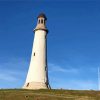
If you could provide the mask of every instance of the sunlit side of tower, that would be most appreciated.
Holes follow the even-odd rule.
[[[26,81],[23,88],[26,89],[46,89],[50,88],[49,84],[48,75],[47,58],[47,35],[48,31],[46,27],[46,22],[47,18],[46,18],[45,14],[41,13],[38,17],[37,25],[35,29],[34,30],[35,35],[34,36],[34,40],[32,52],[30,64],[27,76]]]

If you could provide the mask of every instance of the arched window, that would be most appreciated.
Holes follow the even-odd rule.
[[[34,55],[35,57],[35,52]]]
[[[29,84],[28,82],[26,87],[30,86],[29,85]]]
[[[41,23],[43,24],[43,19],[41,19]]]
[[[38,22],[39,24],[40,22],[40,18]]]

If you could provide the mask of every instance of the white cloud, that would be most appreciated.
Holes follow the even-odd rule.
[[[49,72],[59,72],[72,73],[78,73],[79,71],[79,69],[77,69],[70,67],[71,68],[64,66],[64,67],[54,64],[50,63],[48,64],[49,68]]]
[[[0,79],[2,82],[2,80],[10,82],[9,81],[11,82],[19,80],[18,79],[12,75],[8,73],[4,73],[6,72],[2,73],[0,71]]]
[[[15,82],[19,80],[23,80],[20,78],[24,78],[22,77],[25,76],[26,69],[27,67],[26,66],[28,65],[27,61],[25,61],[22,59],[15,58],[17,59],[13,58],[10,58],[12,59],[8,59],[6,62],[0,63],[0,82],[4,81],[5,82]]]
[[[51,63],[50,62],[48,66],[49,68],[49,72],[50,78],[49,76],[51,86],[54,88],[59,88],[68,89],[72,89],[87,90],[92,89],[97,90],[98,88],[98,80],[95,79],[98,77],[91,77],[92,75],[94,76],[96,72],[96,68],[94,72],[93,67],[86,67],[88,68],[81,66],[83,67],[78,68],[66,66],[62,66],[55,64]]]
[[[74,68],[75,67],[61,66],[56,64],[50,63],[48,64],[49,70],[49,77],[51,85],[52,86],[54,87],[52,88],[56,88],[73,89],[84,89],[82,90],[89,89],[97,89],[97,82],[93,81],[92,78],[88,80],[88,79],[81,79],[78,77],[76,76],[80,76],[81,77],[81,75],[86,73],[86,70],[84,70],[83,66],[82,69]],[[19,59],[15,58],[17,59],[10,59],[6,62],[0,63],[0,87],[6,87],[6,84],[12,84],[14,85],[10,87],[21,87],[25,80],[24,80],[26,76],[28,70],[28,66],[29,66],[28,62],[23,60],[24,59]],[[90,71],[92,71],[91,69],[90,67]],[[56,75],[53,74],[56,73]],[[16,84],[13,84],[14,82]],[[76,75],[75,77],[73,76]],[[61,76],[62,75],[64,76]],[[82,77],[83,78],[83,75]],[[19,84],[20,83],[22,84]]]

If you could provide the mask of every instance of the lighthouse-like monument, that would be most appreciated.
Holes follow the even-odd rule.
[[[37,18],[38,18],[37,25],[35,29],[34,30],[35,35],[34,36],[34,40],[32,52],[30,64],[27,76],[26,81],[23,87],[25,89],[48,89],[50,88],[49,84],[48,75],[47,58],[47,35],[48,31],[46,27],[46,22],[47,18],[46,18],[45,14],[41,13]]]

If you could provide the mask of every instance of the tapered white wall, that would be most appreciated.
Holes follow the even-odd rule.
[[[28,73],[26,81],[26,83],[33,82],[40,82],[45,83],[47,81],[46,76],[47,78],[46,73],[46,66],[47,68],[46,59],[47,59],[46,56],[46,31],[42,30],[37,30],[35,33],[34,41],[33,46],[32,55],[31,56],[31,60]]]

